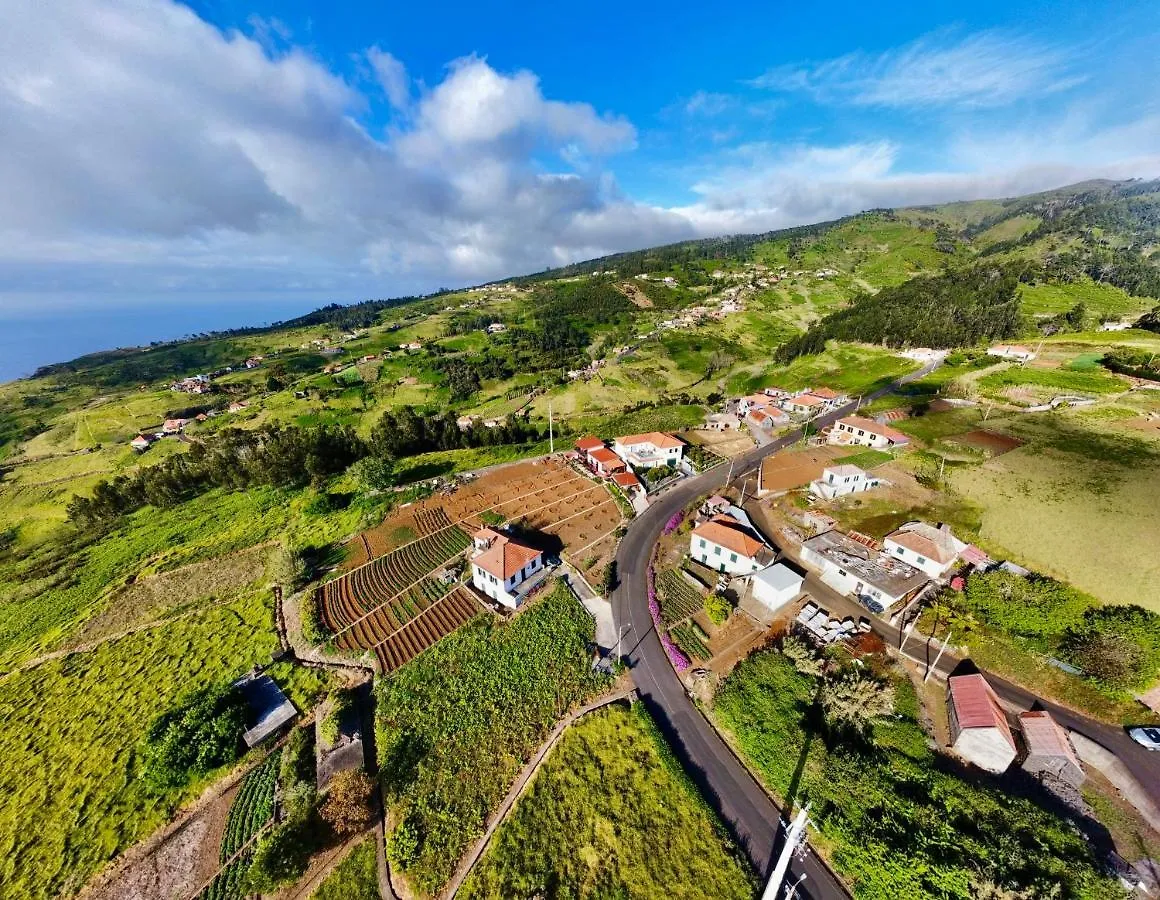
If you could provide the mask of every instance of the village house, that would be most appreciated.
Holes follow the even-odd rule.
[[[824,410],[827,405],[826,401],[809,393],[804,393],[797,396],[784,399],[781,404],[783,409],[792,415],[810,415]]]
[[[884,539],[884,551],[922,571],[933,579],[941,578],[955,562],[959,555],[968,545],[954,537],[949,527],[945,524],[935,527],[923,522],[908,522]]]
[[[630,501],[639,496],[642,496],[647,492],[644,486],[634,473],[626,471],[621,472],[614,472],[611,476],[612,482],[618,486],[624,493]]]
[[[722,573],[737,575],[749,574],[770,565],[774,559],[774,551],[734,517],[724,514],[718,514],[695,527],[690,534],[690,555],[696,560]]]
[[[497,334],[506,332],[507,329],[505,324],[501,323],[492,323],[487,326],[486,331],[489,334]]]
[[[243,411],[247,408],[247,403],[240,401],[234,401],[229,404],[228,412],[233,413],[237,413]]]
[[[1046,710],[1035,710],[1020,713],[1019,720],[1027,755],[1022,764],[1024,770],[1035,775],[1049,774],[1077,787],[1086,779],[1085,773],[1066,732]]]
[[[1001,359],[1005,359],[1017,361],[1023,363],[1030,361],[1036,358],[1036,354],[1027,347],[1020,345],[1006,345],[1000,344],[988,348],[987,355]]]
[[[789,423],[790,419],[785,412],[773,406],[763,409],[754,409],[747,415],[745,421],[749,426],[767,430],[783,426]]]
[[[819,572],[822,581],[842,594],[854,597],[866,607],[877,613],[884,613],[913,598],[928,582],[927,576],[917,569],[881,551],[872,542],[866,543],[836,531],[827,531],[806,540],[802,545],[802,561]]]
[[[740,417],[732,413],[725,412],[709,414],[706,418],[704,427],[708,430],[719,431],[728,431],[739,430],[741,423]]]
[[[810,395],[818,398],[826,402],[829,406],[834,407],[839,406],[848,400],[848,395],[836,391],[828,387],[821,387],[809,391]]]
[[[419,350],[422,348],[422,344],[418,342],[406,342],[399,345],[399,349],[404,350]]]
[[[607,477],[619,472],[627,471],[627,465],[617,454],[602,445],[587,452],[587,459],[590,465],[598,474]]]
[[[776,405],[776,401],[768,395],[763,393],[758,393],[742,397],[737,402],[737,409],[739,414],[743,416],[755,409],[760,410],[766,410]]]
[[[263,356],[254,356],[245,360],[244,365],[246,369],[251,369],[259,367],[264,358]]]
[[[166,419],[162,427],[163,434],[176,434],[181,432],[187,423],[188,420],[182,418]]]
[[[543,555],[541,551],[517,542],[506,535],[489,528],[483,528],[473,536],[474,551],[471,561],[473,586],[487,596],[514,610],[522,603],[532,576],[543,569]]]
[[[790,391],[777,387],[766,387],[760,392],[775,400],[780,400],[791,395]]]
[[[683,457],[683,443],[673,435],[659,432],[651,432],[614,438],[612,449],[622,460],[632,467],[649,469],[667,465],[676,468]]]
[[[843,464],[823,469],[822,477],[810,483],[809,492],[814,495],[829,500],[878,487],[882,483],[880,479],[869,474],[857,466],[850,464]]]
[[[866,446],[875,449],[888,449],[909,445],[909,437],[893,428],[862,416],[851,415],[838,419],[828,433],[828,443],[842,446]]]
[[[476,422],[481,420],[482,416],[475,414],[473,415],[462,415],[457,418],[456,423],[460,430],[467,430]]]
[[[961,757],[985,771],[1001,775],[1017,756],[1016,744],[1004,712],[994,691],[981,674],[969,674],[949,677],[947,702],[952,747]]]
[[[155,434],[139,434],[130,442],[130,446],[135,450],[139,452],[143,452],[149,448],[158,438]]]
[[[212,391],[212,386],[208,375],[203,374],[186,378],[174,383],[170,385],[170,390],[176,392],[182,392],[194,394],[205,394]]]

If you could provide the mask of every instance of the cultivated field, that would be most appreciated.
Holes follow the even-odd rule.
[[[549,552],[567,553],[590,564],[585,566],[590,572],[614,552],[620,511],[606,488],[554,459],[507,466],[470,480],[454,490],[438,494],[403,509],[350,542],[349,570],[321,587],[321,609],[338,647],[350,651],[373,650],[383,671],[392,671],[469,619],[480,609],[471,592],[443,579],[439,574],[469,547],[469,534],[485,524],[484,513],[515,523],[533,541]]]

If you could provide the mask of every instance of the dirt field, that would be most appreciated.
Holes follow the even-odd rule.
[[[975,430],[961,435],[951,436],[948,440],[985,450],[990,456],[997,456],[1012,451],[1023,445],[1023,440],[995,432],[984,430]]]
[[[136,856],[127,854],[121,867],[105,880],[80,894],[81,900],[169,900],[188,896],[216,873],[219,866],[218,852],[224,832],[229,808],[241,784],[236,783],[208,803],[155,845],[143,845]]]
[[[848,448],[825,446],[776,454],[765,458],[761,465],[759,496],[766,496],[803,487],[821,476],[823,468],[833,463],[836,458],[850,455],[852,451]]]
[[[756,445],[748,433],[739,431],[718,431],[707,429],[699,429],[686,432],[680,436],[692,443],[706,447],[721,456],[731,458],[752,449]]]

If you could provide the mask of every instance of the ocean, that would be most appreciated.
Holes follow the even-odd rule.
[[[293,318],[331,302],[355,302],[355,298],[337,298],[315,295],[261,295],[223,299],[182,293],[160,301],[79,305],[23,296],[15,303],[10,295],[0,295],[0,382],[30,375],[40,366],[69,360],[88,353],[179,338],[191,334],[248,326],[259,326]]]

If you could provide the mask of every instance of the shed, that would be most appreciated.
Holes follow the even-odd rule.
[[[953,749],[966,760],[984,770],[996,774],[1004,772],[1017,756],[1016,745],[1004,712],[994,691],[981,674],[966,674],[948,678],[948,709]]]
[[[771,611],[776,611],[792,601],[800,594],[804,580],[803,577],[783,563],[777,563],[753,574],[750,578],[754,598]]]
[[[1021,766],[1027,772],[1038,775],[1048,773],[1075,786],[1081,784],[1086,777],[1079,760],[1066,733],[1046,710],[1035,710],[1021,713],[1019,720],[1028,754]]]
[[[253,747],[265,740],[291,721],[298,715],[298,711],[276,683],[267,675],[260,673],[247,675],[235,682],[234,686],[240,690],[249,708],[247,722],[249,726],[243,735],[243,739],[248,747]]]

